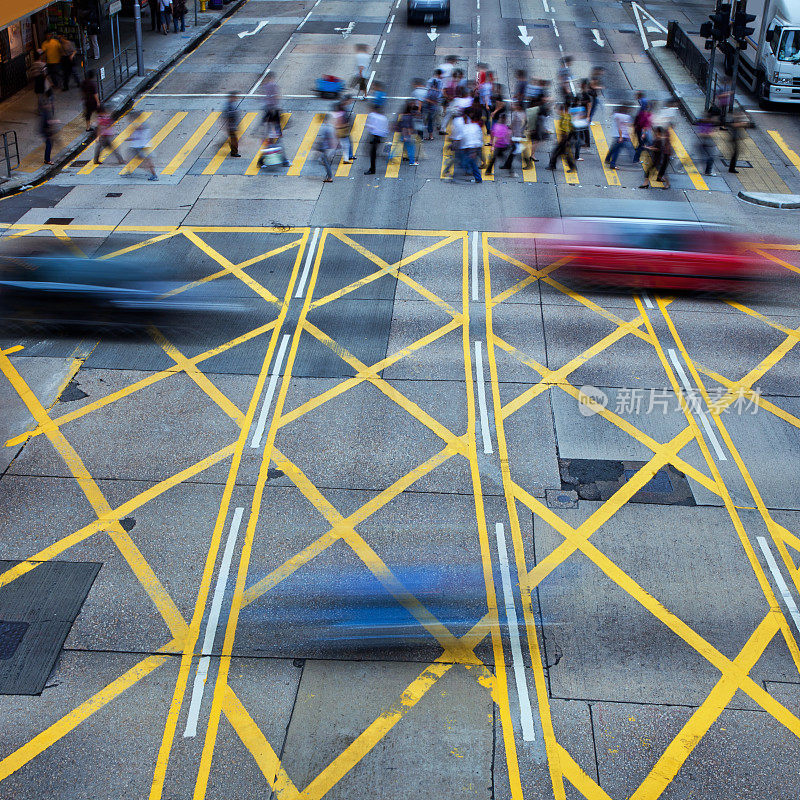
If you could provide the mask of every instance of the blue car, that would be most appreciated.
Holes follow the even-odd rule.
[[[437,23],[444,24],[449,24],[450,20],[450,0],[407,0],[407,22],[411,24],[415,22],[419,22],[425,24]]]

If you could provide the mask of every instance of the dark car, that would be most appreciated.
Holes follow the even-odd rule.
[[[416,22],[425,24],[434,23],[449,24],[450,20],[450,0],[407,0],[407,20],[409,24]]]

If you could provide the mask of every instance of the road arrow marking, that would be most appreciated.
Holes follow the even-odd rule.
[[[534,37],[527,34],[527,27],[524,25],[519,25],[517,29],[521,32],[518,37],[523,43],[525,46],[529,46],[533,38]]]
[[[251,31],[247,31],[238,33],[238,37],[241,38],[252,36],[256,34],[264,27],[268,24],[268,20],[263,20],[258,22],[255,28]]]
[[[593,36],[595,41],[599,46],[603,47],[605,43],[601,37],[598,29],[592,29]]]
[[[439,36],[440,35],[437,31],[436,27],[431,27],[430,31],[426,34],[428,37],[432,42],[436,40]]]
[[[352,21],[345,27],[334,28],[334,31],[340,32],[343,38],[347,38],[350,34],[354,28],[355,22]]]

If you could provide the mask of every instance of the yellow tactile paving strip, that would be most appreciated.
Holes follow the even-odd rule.
[[[280,386],[249,514],[222,651],[232,653],[240,611],[339,540],[347,544],[372,573],[442,646],[442,655],[424,668],[399,697],[387,698],[387,709],[304,788],[295,785],[280,763],[280,744],[269,742],[227,680],[230,658],[220,658],[194,796],[198,800],[206,795],[221,716],[225,715],[265,776],[265,782],[281,800],[319,800],[393,729],[456,663],[462,665],[493,696],[501,720],[512,798],[523,797],[509,698],[476,445],[476,415],[470,342],[468,232],[323,229]],[[565,779],[590,800],[609,797],[555,737],[530,594],[540,581],[575,553],[583,553],[615,583],[721,672],[719,682],[658,760],[633,797],[658,798],[739,688],[799,738],[800,719],[750,678],[748,673],[774,636],[783,636],[799,668],[800,650],[754,552],[738,512],[685,400],[686,427],[669,442],[659,443],[607,408],[595,407],[595,412],[652,451],[651,460],[576,529],[517,483],[508,459],[505,428],[508,419],[538,394],[562,390],[578,400],[579,390],[569,382],[569,374],[628,334],[654,348],[677,395],[684,398],[664,352],[667,346],[680,349],[700,390],[704,375],[729,388],[727,394],[710,407],[711,417],[746,482],[796,587],[800,590],[800,574],[795,565],[800,539],[773,520],[724,425],[720,414],[744,391],[767,411],[800,429],[800,420],[752,392],[753,385],[799,343],[800,330],[790,330],[738,303],[731,307],[783,332],[786,338],[761,364],[739,379],[717,375],[690,358],[671,319],[668,299],[656,298],[656,309],[647,310],[636,298],[638,316],[629,322],[557,281],[561,260],[536,268],[507,253],[508,245],[533,240],[535,235],[483,233],[481,238],[487,348],[498,448],[538,704],[555,798],[566,798]],[[116,231],[148,234],[144,241],[109,255],[108,259],[180,235],[221,267],[200,282],[235,275],[279,313],[277,319],[196,357],[187,358],[156,331],[153,336],[176,364],[56,419],[45,410],[8,358],[14,347],[0,353],[0,367],[39,426],[13,442],[46,435],[95,510],[97,520],[56,542],[0,576],[0,587],[98,533],[108,533],[166,624],[163,644],[155,643],[151,654],[0,762],[0,783],[165,662],[169,653],[179,653],[182,661],[172,697],[165,698],[161,744],[153,772],[150,800],[169,796],[166,775],[212,581],[239,465],[276,346],[286,327],[286,315],[310,237],[310,229],[229,228],[115,228]],[[668,462],[722,498],[770,609],[737,657],[730,660],[638,584],[593,544],[590,537]],[[477,532],[486,585],[487,612],[466,635],[456,638],[400,583],[357,527],[417,481],[454,457],[467,459],[471,471]],[[240,427],[240,436],[216,452],[113,509],[60,428],[67,423],[183,371]],[[441,438],[442,449],[345,517],[275,443],[278,432],[365,381]],[[185,619],[160,579],[118,521],[175,486],[228,459],[230,467],[191,619]],[[446,314],[444,325],[374,365],[364,364],[308,320],[311,310],[334,302],[388,273]],[[616,325],[614,331],[557,370],[547,368],[493,333],[492,310],[540,280]],[[246,582],[268,469],[272,463],[285,473],[331,527],[327,532],[253,585]],[[382,370],[456,330],[461,330],[467,420],[464,432],[450,430],[379,375]],[[287,413],[283,411],[301,335],[311,335],[339,355],[357,373]],[[247,410],[240,409],[200,371],[204,361],[238,343],[263,335],[269,336],[268,350]],[[461,303],[450,304],[404,272],[404,267],[447,249],[461,267]],[[369,276],[315,299],[314,289],[329,243],[346,246],[376,267]],[[531,570],[526,563],[518,514],[519,502],[563,535],[564,542]],[[264,254],[235,265],[203,238],[211,232],[264,233]],[[285,294],[278,298],[246,273],[247,267],[296,248]],[[532,369],[531,386],[505,405],[500,402],[498,348]],[[405,236],[407,244],[419,236],[419,249],[391,265],[369,250],[372,237]],[[47,230],[68,241],[74,229],[110,232],[111,226],[10,226],[18,237]],[[518,282],[494,296],[491,269],[498,260],[519,270]],[[693,440],[701,447],[709,471],[689,466],[679,454]],[[494,671],[481,662],[474,649],[490,635],[495,663]],[[765,254],[795,273],[799,270],[779,257],[780,247],[761,248]],[[291,243],[270,247],[269,234],[291,234]],[[668,327],[673,341],[660,342],[653,323]]]
[[[739,160],[749,161],[752,166],[748,167],[742,164],[737,165],[737,177],[745,190],[755,192],[787,194],[792,192],[759,148],[755,144],[750,136],[746,134],[742,138]],[[716,143],[722,153],[728,158],[731,151],[728,135],[722,131],[717,131],[714,136]]]

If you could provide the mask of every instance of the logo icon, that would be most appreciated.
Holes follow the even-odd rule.
[[[600,408],[606,408],[609,400],[607,394],[597,387],[590,385],[585,385],[579,388],[578,403],[579,412],[585,417],[589,417],[597,413]]]

